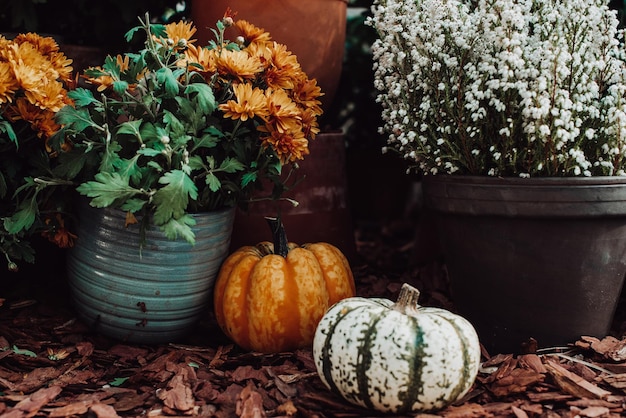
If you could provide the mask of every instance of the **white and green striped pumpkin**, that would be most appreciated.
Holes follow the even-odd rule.
[[[313,345],[313,354],[318,374],[325,385],[351,403],[384,412],[401,413],[443,409],[467,393],[475,380],[479,368],[481,353],[478,337],[472,325],[464,318],[444,309],[421,307],[416,303],[420,293],[408,284],[403,284],[397,303],[384,299],[373,299],[358,297],[347,298],[333,305],[322,318],[316,329]]]

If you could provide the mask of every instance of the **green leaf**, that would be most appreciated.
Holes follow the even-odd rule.
[[[123,178],[129,178],[136,184],[140,181],[142,177],[142,173],[140,168],[137,163],[140,155],[136,155],[136,156],[130,159],[119,159],[116,164],[116,172]]]
[[[36,192],[32,197],[22,202],[19,206],[19,210],[10,217],[4,218],[4,227],[9,234],[17,234],[22,231],[27,231],[34,224],[38,211],[37,198],[36,200]],[[32,180],[30,178],[26,178]]]
[[[163,85],[166,92],[167,97],[173,97],[177,95],[179,90],[178,80],[176,78],[171,69],[167,67],[163,67],[156,71],[157,80]]]
[[[123,95],[128,88],[129,86],[128,82],[121,80],[115,80],[113,83],[113,89],[117,94],[122,95]]]
[[[161,154],[163,152],[162,151],[157,149],[151,148],[142,148],[137,151],[137,153],[142,155],[150,157],[154,157]]]
[[[121,159],[118,153],[122,148],[120,144],[116,141],[108,143],[102,156],[101,157],[101,161],[99,166],[99,170],[103,172],[110,172],[114,171],[114,168],[119,165]]]
[[[20,355],[24,355],[30,357],[36,358],[38,356],[33,351],[25,349],[20,349],[15,345],[12,346],[12,351],[16,354]]]
[[[77,89],[68,91],[67,95],[75,102],[75,106],[80,107],[84,107],[94,103],[101,103],[94,98],[93,94],[90,90],[83,88],[75,88]]]
[[[55,118],[56,122],[62,125],[70,125],[75,130],[80,132],[84,130],[88,127],[99,127],[92,120],[87,109],[77,109],[72,106],[66,105],[56,113]]]
[[[220,139],[216,136],[211,134],[205,134],[196,142],[194,148],[200,148],[202,147],[211,148],[215,147],[218,143]]]
[[[222,171],[229,173],[234,173],[234,172],[243,170],[245,168],[244,164],[243,164],[239,161],[237,159],[228,157],[220,164],[219,170]]]
[[[158,133],[157,134],[157,129],[153,123],[151,122],[147,122],[143,121],[145,122],[141,125],[140,132],[142,138],[153,138],[157,137]]]
[[[206,160],[211,171],[215,169],[215,159],[212,155],[208,155],[206,158]]]
[[[203,161],[201,157],[197,155],[194,155],[189,158],[189,164],[188,162],[189,167],[193,170],[197,170],[205,168],[204,167]]]
[[[164,113],[163,120],[168,126],[170,131],[171,137],[179,137],[185,135],[185,128],[183,124],[172,112],[165,110]]]
[[[105,62],[102,66],[103,70],[108,74],[105,75],[113,76],[114,79],[119,79],[121,71],[120,66],[117,61],[117,57],[109,55],[105,58]]]
[[[245,173],[242,177],[241,182],[242,187],[245,187],[252,183],[256,181],[258,176],[256,171],[252,172]]]
[[[185,90],[185,94],[189,94],[194,93],[196,94],[195,98],[201,111],[205,114],[210,114],[214,112],[217,107],[217,103],[212,89],[208,84],[202,83],[192,83],[187,86]]]
[[[181,237],[188,242],[195,245],[195,235],[191,227],[197,223],[194,218],[187,214],[177,219],[172,218],[165,224],[160,227],[162,231],[168,239],[175,240]]]
[[[126,377],[120,378],[121,377],[116,377],[110,382],[109,383],[110,386],[117,387],[121,386],[130,378]]]
[[[0,122],[0,132],[5,132],[11,141],[15,143],[16,145],[18,144],[17,137],[14,131],[10,122],[4,120]]]
[[[120,124],[117,130],[117,134],[125,134],[132,135],[139,138],[141,137],[140,128],[142,121],[141,119],[131,121],[127,121]]]
[[[120,207],[121,210],[133,212],[134,213],[140,211],[146,205],[147,201],[142,199],[134,198],[130,198],[125,201]]]
[[[142,27],[138,26],[136,27],[134,27],[125,33],[124,37],[127,42],[131,42],[136,32],[143,29]]]
[[[219,179],[211,172],[210,171],[207,175],[207,176],[205,181],[209,188],[212,192],[217,192],[221,187],[221,183]]]
[[[162,24],[151,24],[150,26],[150,30],[152,34],[159,38],[167,38],[167,32],[165,26]]]
[[[8,189],[6,180],[4,175],[1,171],[0,173],[0,199],[2,199],[6,196]]]
[[[98,172],[94,177],[96,180],[83,183],[77,187],[77,191],[83,195],[92,198],[91,205],[95,207],[107,207],[112,205],[117,200],[126,200],[139,192],[130,186],[127,178],[123,178],[117,173]]]
[[[154,222],[158,225],[164,225],[171,219],[178,219],[184,215],[190,198],[196,201],[198,194],[197,188],[191,178],[181,170],[174,170],[164,174],[159,180],[159,183],[165,185],[156,191],[153,198],[153,201],[156,207],[154,214]]]

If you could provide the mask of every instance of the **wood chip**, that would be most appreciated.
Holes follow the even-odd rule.
[[[609,408],[603,407],[596,406],[592,407],[589,407],[582,410],[578,412],[579,417],[593,418],[602,417],[600,416],[608,415],[610,412]]]
[[[620,373],[622,374],[604,375],[602,376],[602,380],[614,388],[626,391],[626,373]]]
[[[612,393],[603,389],[602,389],[596,385],[569,371],[554,361],[549,360],[545,362],[546,368],[558,386],[564,391],[574,396],[585,398],[596,398],[601,399],[607,397]]]

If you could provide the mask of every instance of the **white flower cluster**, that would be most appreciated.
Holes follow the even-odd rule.
[[[379,39],[373,44],[375,83],[383,109],[384,131],[389,134],[388,144],[426,173],[458,173],[499,176],[557,176],[626,175],[626,70],[624,49],[616,15],[603,0],[375,0],[369,24],[379,32]]]

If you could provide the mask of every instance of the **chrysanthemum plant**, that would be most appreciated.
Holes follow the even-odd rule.
[[[34,252],[29,238],[40,233],[61,247],[71,246],[73,237],[64,226],[65,200],[57,187],[49,187],[69,184],[61,179],[56,179],[51,170],[52,162],[58,154],[51,148],[50,137],[61,128],[54,120],[56,112],[70,102],[66,91],[73,85],[71,61],[63,53],[54,39],[30,33],[17,35],[13,40],[0,36],[0,252],[6,260],[10,270],[17,270],[16,260],[34,261]]]
[[[605,0],[376,0],[372,8],[373,16],[368,22],[380,33],[374,45],[375,86],[379,91],[378,99],[383,106],[384,131],[389,134],[388,148],[397,151],[425,173],[465,174],[499,176],[577,176],[626,175],[626,71],[623,38],[616,15]]]
[[[290,171],[308,152],[308,143],[318,132],[317,118],[322,112],[318,98],[321,92],[315,80],[307,78],[294,55],[281,44],[274,42],[268,33],[243,20],[235,21],[228,15],[216,24],[215,39],[205,46],[199,46],[193,36],[195,29],[191,22],[179,22],[166,25],[151,24],[147,15],[140,25],[127,33],[128,40],[138,33],[145,35],[145,47],[137,52],[108,58],[101,67],[85,70],[85,77],[91,88],[78,88],[68,93],[75,103],[57,112],[57,122],[64,127],[52,138],[57,149],[71,148],[60,154],[56,173],[78,183],[77,192],[89,198],[93,207],[115,207],[127,212],[127,222],[141,221],[142,230],[149,225],[156,225],[169,238],[194,242],[192,213],[235,206],[246,202],[261,183],[273,185],[266,195],[278,198],[287,186],[286,164]],[[225,27],[235,24],[244,35],[233,41],[224,39]]]

